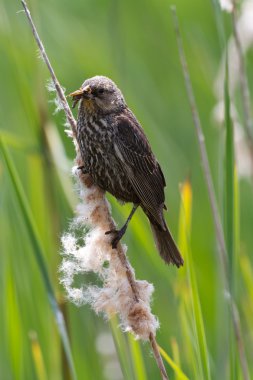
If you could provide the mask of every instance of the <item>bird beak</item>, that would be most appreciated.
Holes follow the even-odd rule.
[[[68,97],[72,97],[73,103],[72,108],[74,108],[79,100],[83,97],[88,98],[90,97],[91,93],[91,89],[89,85],[88,85],[83,88],[81,88],[69,94]]]
[[[73,92],[68,95],[68,97],[73,96],[71,97],[82,96],[83,92],[83,90],[81,87],[80,89]]]
[[[79,96],[87,95],[91,94],[91,89],[89,85],[88,85],[83,88],[81,88],[69,94],[68,96],[76,97]]]

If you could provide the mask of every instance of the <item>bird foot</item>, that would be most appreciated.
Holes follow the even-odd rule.
[[[110,234],[114,235],[111,242],[111,245],[113,249],[117,248],[117,245],[119,241],[120,241],[124,234],[126,229],[124,228],[123,228],[119,230],[114,229],[114,230],[107,231],[106,230],[105,235],[109,235]]]

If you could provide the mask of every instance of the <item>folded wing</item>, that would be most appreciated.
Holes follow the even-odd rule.
[[[142,129],[132,114],[124,116],[119,116],[114,126],[116,133],[114,144],[115,153],[122,165],[122,169],[125,173],[138,197],[142,206],[155,220],[162,228],[165,228],[162,216],[162,210],[164,207],[164,188],[166,184],[161,168],[152,151],[145,135]]]

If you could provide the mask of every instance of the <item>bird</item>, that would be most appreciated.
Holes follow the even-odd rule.
[[[112,80],[104,76],[95,76],[85,80],[79,89],[69,94],[72,98],[74,108],[78,102],[77,133],[77,141],[83,164],[79,169],[91,176],[93,183],[106,192],[110,193],[118,200],[124,203],[129,202],[133,204],[132,210],[123,227],[118,230],[106,231],[106,234],[112,234],[111,244],[113,249],[117,247],[118,243],[126,232],[129,223],[138,207],[140,206],[149,220],[155,243],[161,257],[166,264],[173,264],[179,267],[183,265],[184,261],[166,223],[163,212],[166,208],[164,189],[166,185],[164,174],[153,152],[142,127],[133,113],[127,105],[121,91]]]

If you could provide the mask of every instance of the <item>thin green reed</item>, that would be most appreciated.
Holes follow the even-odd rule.
[[[216,196],[215,192],[203,133],[200,119],[196,103],[189,73],[181,36],[180,34],[177,16],[175,7],[173,7],[174,24],[178,42],[178,48],[188,96],[190,104],[195,127],[197,134],[200,151],[203,170],[207,186],[209,198],[212,210],[217,240],[219,247],[219,253],[223,269],[222,275],[228,299],[231,325],[231,330],[234,334],[231,354],[233,355],[228,364],[233,364],[232,373],[236,373],[234,363],[235,365],[237,357],[233,353],[233,348],[234,342],[236,342],[242,371],[244,379],[249,379],[247,361],[245,354],[244,343],[242,337],[240,318],[236,303],[231,292],[231,256],[231,251],[228,255],[228,247],[233,250],[233,213],[233,206],[228,211],[228,220],[226,220],[228,226],[225,235],[223,225],[222,225],[216,200]],[[232,183],[234,187],[233,176],[230,172],[234,170],[233,159],[233,152],[231,147],[233,143],[233,135],[230,126],[230,101],[228,89],[228,73],[225,76],[225,87],[226,91],[224,100],[226,109],[226,124],[229,130],[227,137],[228,141],[226,145],[227,149],[226,156],[226,161],[229,168],[229,173],[227,173],[226,180]],[[225,193],[229,191],[228,202],[233,202],[233,190],[226,185]],[[221,23],[222,19],[220,16],[217,22]],[[224,31],[223,24],[219,30]],[[226,203],[225,207],[229,207]],[[218,9],[220,13],[220,8],[216,8]],[[218,7],[217,2],[215,3]],[[232,222],[232,231],[231,229]]]
[[[187,291],[181,292],[182,296],[184,312],[188,311],[192,318],[192,323],[188,323],[188,329],[194,338],[195,348],[195,358],[197,365],[196,370],[198,378],[203,378],[207,380],[211,380],[211,376],[209,359],[208,348],[202,311],[199,295],[199,291],[195,272],[191,249],[191,240],[190,242],[191,230],[192,204],[192,190],[190,182],[186,181],[181,187],[181,199],[179,223],[179,246],[184,256],[187,265],[184,271],[182,272],[181,277],[185,284],[184,289]]]
[[[233,124],[231,119],[230,108],[229,80],[228,63],[227,50],[226,53],[225,73],[224,88],[224,100],[225,120],[226,138],[225,171],[226,175],[225,176],[226,183],[225,184],[225,198],[226,202],[225,205],[226,227],[226,236],[228,257],[229,267],[229,279],[232,296],[234,296],[234,286],[233,282],[234,272],[234,139]]]
[[[228,264],[229,286],[232,298],[235,299],[234,288],[234,146],[233,125],[230,113],[230,107],[229,80],[228,57],[226,48],[225,59],[225,67],[224,90],[224,107],[225,115],[224,115],[226,135],[225,148],[225,178],[224,195],[225,203],[224,207],[225,211],[225,231],[228,259]],[[237,370],[235,350],[235,340],[232,329],[233,329],[232,322],[230,319],[230,329],[231,333],[229,338],[230,340],[230,374],[231,380],[236,380],[238,375]]]
[[[40,271],[41,277],[46,290],[47,295],[55,320],[62,342],[71,375],[73,380],[77,379],[67,332],[63,315],[57,303],[47,269],[44,258],[45,257],[37,228],[34,220],[32,214],[16,169],[9,153],[1,136],[0,137],[0,147],[10,178],[12,182],[23,217],[24,222],[26,226],[31,241],[36,262]]]
[[[237,271],[236,264],[236,257],[238,253],[236,251],[239,247],[239,216],[240,212],[238,179],[235,174],[236,168],[234,154],[234,138],[233,123],[230,110],[231,106],[231,101],[229,89],[229,69],[227,37],[225,30],[224,16],[219,3],[217,0],[211,0],[214,6],[214,10],[217,27],[218,35],[220,41],[221,53],[225,53],[225,67],[224,90],[224,114],[226,138],[225,145],[225,166],[224,164],[225,173],[224,178],[225,178],[223,190],[225,225],[225,231],[227,255],[227,277],[230,294],[230,306],[232,313],[230,324],[230,377],[237,380],[239,375],[239,359],[240,357],[241,372],[244,379],[249,379],[247,360],[245,353],[244,345],[242,341],[240,321],[238,311],[236,308],[236,287],[235,280]],[[232,15],[231,17],[232,23],[235,22]],[[235,354],[239,352],[239,357]]]

